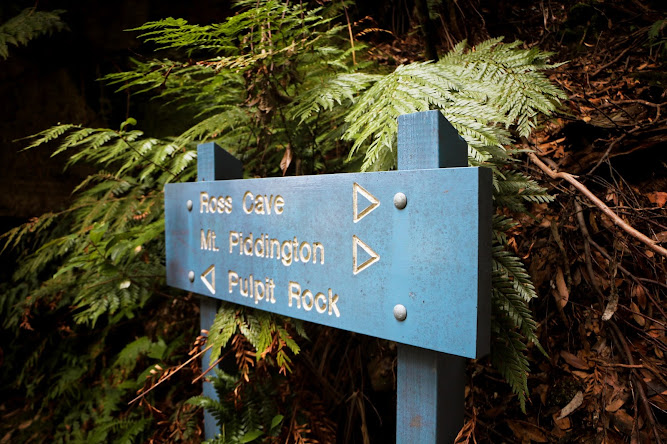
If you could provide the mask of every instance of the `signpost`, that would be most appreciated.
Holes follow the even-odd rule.
[[[463,357],[476,358],[489,352],[491,182],[490,170],[467,167],[467,145],[438,111],[399,117],[399,171],[241,180],[213,180],[239,177],[239,162],[212,143],[199,146],[199,183],[169,184],[165,189],[167,284],[198,294],[325,325],[396,341],[399,346],[397,442],[451,442],[462,424],[464,375]],[[202,302],[202,328],[208,328],[210,320],[213,304]],[[455,397],[459,414],[445,411],[446,398]]]

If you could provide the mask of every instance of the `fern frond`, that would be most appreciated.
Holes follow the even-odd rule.
[[[332,110],[335,106],[353,102],[358,94],[370,85],[381,78],[381,76],[358,73],[345,73],[337,76],[321,78],[319,80],[319,85],[313,85],[307,89],[307,93],[300,96],[288,112],[288,117],[299,120],[301,124],[312,115],[323,110]]]
[[[221,304],[221,306],[217,313],[213,323],[209,330],[208,341],[208,345],[212,347],[211,350],[210,361],[213,362],[219,358],[221,350],[228,342],[237,329],[238,324],[237,315],[238,308],[228,304]]]
[[[30,41],[40,36],[68,29],[61,17],[65,10],[43,11],[38,11],[34,8],[28,8],[6,22],[0,25],[0,56],[4,59],[9,58],[9,45],[17,46],[25,46]]]
[[[513,391],[518,397],[521,409],[525,412],[525,405],[528,394],[527,376],[529,371],[529,364],[525,354],[527,348],[520,334],[515,331],[513,326],[505,320],[502,313],[498,313],[493,319],[492,326],[492,334],[491,359],[495,368],[497,368],[503,377],[509,384]]]
[[[505,171],[499,170],[495,177],[495,189],[494,198],[496,205],[507,208],[516,213],[528,213],[525,202],[542,203],[553,202],[553,197],[549,195],[545,189],[539,185],[532,179],[519,172],[513,171]]]

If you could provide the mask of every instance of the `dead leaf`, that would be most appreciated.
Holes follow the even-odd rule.
[[[617,310],[618,302],[619,298],[618,291],[611,291],[611,294],[601,319],[604,321],[609,321]]]
[[[632,314],[633,318],[637,324],[643,327],[644,327],[646,323],[646,319],[638,313],[640,313],[640,310],[636,303],[632,302],[631,301],[630,308],[632,310]]]
[[[655,236],[656,241],[659,243],[663,243],[667,242],[667,231],[662,231],[664,232],[657,233]]]
[[[18,427],[19,430],[23,430],[27,428],[33,423],[33,419],[30,419],[20,424]]]
[[[459,432],[455,439],[454,444],[470,444],[471,442],[476,443],[474,433],[476,422],[476,416],[473,411],[473,416],[465,423],[463,427]]]
[[[564,350],[560,351],[560,356],[571,366],[581,370],[588,370],[589,368],[588,364],[583,360],[577,356]]]
[[[539,384],[534,390],[534,392],[538,394],[543,405],[546,405],[547,395],[549,387],[547,384]]]
[[[650,202],[656,204],[659,208],[663,208],[663,207],[667,201],[667,192],[656,192],[658,191],[646,194]]]
[[[562,269],[558,266],[556,276],[556,286],[558,293],[559,299],[558,297],[557,302],[560,308],[564,308],[567,303],[569,299],[569,294]]]
[[[508,420],[507,423],[510,428],[513,432],[515,436],[525,443],[535,442],[542,443],[548,442],[545,432],[540,427],[525,421],[518,421]]]
[[[643,286],[639,285],[633,287],[633,295],[637,300],[638,304],[642,309],[646,309],[647,303],[646,294]]]
[[[613,417],[614,423],[617,429],[623,433],[629,434],[633,430],[634,418],[625,411],[626,410],[621,409],[614,413]]]
[[[280,167],[282,171],[284,177],[284,174],[285,176],[287,170],[291,163],[292,159],[292,153],[291,146],[288,144],[285,149],[285,152],[282,159],[281,158]]]
[[[584,398],[583,391],[578,391],[569,403],[562,409],[560,414],[556,419],[561,419],[566,417],[569,415],[582,405]]]
[[[622,398],[617,398],[609,403],[604,409],[608,412],[613,413],[617,411],[625,404],[625,400]]]
[[[574,370],[571,373],[575,376],[583,380],[585,380],[591,377],[591,374],[587,372]]]
[[[660,409],[664,411],[667,411],[667,390],[666,390],[661,393],[659,393],[649,398],[651,403],[658,407]]]
[[[569,417],[559,418],[558,416],[555,412],[552,416],[555,425],[561,430],[569,430],[571,427],[571,421]]]

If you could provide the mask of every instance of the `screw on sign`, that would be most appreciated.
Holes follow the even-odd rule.
[[[489,352],[491,208],[491,173],[484,168],[467,168],[467,145],[439,112],[432,111],[399,117],[398,171],[237,180],[242,174],[239,162],[214,144],[201,144],[198,151],[198,174],[200,182],[166,185],[165,192],[167,284],[208,297],[202,301],[202,328],[208,329],[215,314],[215,300],[223,300],[316,323],[398,342],[397,443],[452,442],[463,423],[464,357],[477,358]],[[205,417],[206,436],[215,436],[215,421]],[[205,385],[204,392],[209,397],[215,393]]]

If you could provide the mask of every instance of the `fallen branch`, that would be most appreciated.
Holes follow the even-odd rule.
[[[576,179],[573,175],[563,172],[556,172],[549,167],[533,153],[528,153],[529,159],[552,179],[563,179],[571,184],[592,202],[618,226],[629,234],[645,244],[653,251],[667,258],[667,249],[660,246],[653,240],[637,230],[622,219],[584,185]]]

